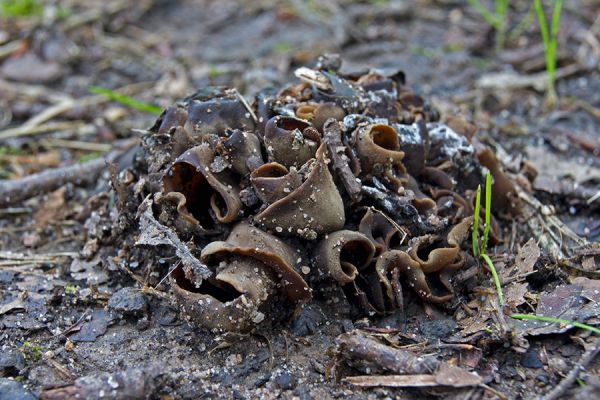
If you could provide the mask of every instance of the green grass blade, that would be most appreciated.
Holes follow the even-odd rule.
[[[487,23],[496,29],[500,28],[500,21],[497,15],[492,14],[479,0],[468,0],[469,4],[473,7],[474,10],[482,16]]]
[[[562,0],[555,0],[551,22],[550,42],[549,51],[549,56],[550,64],[547,66],[549,78],[552,80],[551,85],[553,86],[554,81],[555,77],[556,63],[556,54],[558,34],[562,4]]]
[[[523,19],[519,23],[510,33],[508,39],[510,40],[514,40],[518,38],[532,23],[535,17],[535,12],[533,4],[531,4],[529,9],[527,13]]]
[[[103,95],[111,100],[119,103],[125,106],[141,111],[152,114],[159,115],[162,113],[162,108],[148,103],[143,102],[128,96],[120,94],[112,90],[105,88],[94,86],[92,86],[88,89],[91,93]]]
[[[558,324],[569,325],[582,329],[588,330],[596,334],[600,334],[600,329],[594,327],[586,324],[568,320],[550,317],[541,316],[525,314],[512,314],[511,317],[515,319],[524,320],[533,320],[537,321],[554,323]]]
[[[496,14],[497,18],[501,21],[503,20],[507,10],[508,6],[508,0],[496,0],[495,9],[496,7]]]
[[[504,304],[504,300],[501,286],[499,278],[497,272],[493,263],[489,256],[486,254],[481,254],[481,257],[485,260],[491,271],[498,295],[499,303],[502,307]]]
[[[38,0],[0,0],[0,16],[11,17],[26,17],[41,16],[44,8],[43,3]]]
[[[538,20],[543,41],[544,45],[544,48],[547,48],[549,46],[550,38],[548,30],[546,18],[545,17],[541,0],[534,0],[535,9],[537,14]]]
[[[482,242],[481,247],[481,253],[484,254],[486,253],[491,222],[491,196],[492,190],[491,179],[491,175],[489,171],[487,172],[486,181],[485,204],[485,220],[484,233]]]
[[[472,236],[472,241],[473,255],[478,258],[479,254],[479,216],[480,212],[481,190],[481,185],[479,185],[476,192],[475,208],[474,215],[473,227]]]

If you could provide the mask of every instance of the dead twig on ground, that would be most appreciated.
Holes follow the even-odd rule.
[[[60,168],[51,169],[35,174],[27,176],[21,179],[0,181],[0,207],[15,206],[16,203],[40,194],[49,192],[71,182],[81,184],[93,182],[106,167],[107,163],[116,161],[126,153],[138,143],[137,138],[128,140],[103,157],[83,163]]]
[[[85,126],[86,124],[82,121],[60,121],[58,122],[51,122],[44,124],[32,126],[24,126],[24,125],[14,128],[10,128],[0,131],[0,140],[3,140],[16,137],[26,136],[30,136],[42,133],[46,133],[56,131],[62,131],[72,129],[77,129]]]

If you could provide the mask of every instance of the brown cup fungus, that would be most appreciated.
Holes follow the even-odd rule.
[[[235,226],[226,240],[212,242],[202,250],[200,260],[215,269],[215,275],[196,287],[186,274],[185,268],[180,266],[173,271],[171,281],[176,296],[187,314],[203,326],[212,330],[246,330],[263,321],[269,305],[268,301],[274,299],[278,293],[282,293],[286,299],[294,303],[302,303],[311,299],[311,291],[304,280],[295,269],[297,265],[297,253],[289,246],[276,237],[244,223]]]
[[[449,303],[456,289],[450,277],[473,258],[467,256],[474,209],[473,197],[478,184],[482,184],[486,167],[493,174],[492,212],[514,217],[521,209],[516,187],[505,173],[491,150],[477,143],[474,127],[458,118],[446,118],[456,130],[438,122],[439,113],[405,84],[402,72],[344,75],[327,70],[300,68],[296,74],[303,82],[278,91],[268,90],[259,93],[252,107],[233,89],[207,88],[165,111],[144,139],[143,152],[150,189],[160,185],[153,208],[158,220],[185,244],[199,263],[179,263],[169,275],[173,293],[190,319],[202,327],[222,331],[248,331],[264,320],[288,313],[311,300],[311,289],[302,276],[319,285],[339,285],[353,308],[373,317],[400,311],[410,295],[429,303]],[[493,215],[490,242],[500,242],[503,235]],[[189,265],[203,265],[202,274]]]

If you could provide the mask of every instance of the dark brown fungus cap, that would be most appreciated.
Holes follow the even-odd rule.
[[[411,203],[418,211],[424,214],[432,213],[436,211],[436,204],[434,200],[424,194],[420,189],[417,182],[412,176],[408,175],[405,181],[405,188],[410,190],[414,193],[414,197],[412,198]]]
[[[188,123],[191,131],[200,136],[214,134],[222,136],[227,129],[238,129],[246,131],[251,131],[255,129],[255,124],[249,111],[239,99],[232,93],[223,96],[204,101],[195,99],[190,101],[188,108]]]
[[[184,266],[177,266],[170,276],[171,285],[175,296],[182,306],[183,310],[194,322],[207,329],[218,331],[243,331],[247,330],[264,319],[264,315],[261,311],[261,306],[276,290],[276,283],[269,269],[259,260],[249,257],[241,257],[233,255],[219,269],[213,278],[208,279],[198,286],[193,283],[186,274]]]
[[[299,167],[315,156],[315,153],[320,143],[320,135],[318,131],[312,127],[310,123],[304,120],[292,117],[276,116],[269,120],[265,128],[264,144],[271,160],[281,163],[287,167],[294,166]]]
[[[439,237],[429,235],[413,238],[409,243],[409,251],[391,250],[381,255],[377,261],[376,270],[388,298],[396,300],[392,303],[399,303],[398,290],[393,290],[399,286],[394,283],[394,270],[405,276],[408,284],[422,298],[426,301],[434,303],[442,303],[450,300],[453,296],[453,288],[449,280],[451,273],[463,266],[464,258],[460,252],[459,246],[467,238],[473,219],[469,217],[465,219],[451,229],[444,243]],[[430,283],[433,274],[447,293],[438,293],[440,288],[433,289]]]
[[[158,128],[158,133],[161,134],[170,133],[172,129],[183,126],[188,118],[188,113],[186,109],[181,105],[176,105],[170,107],[165,110],[161,116],[160,120],[160,124]]]
[[[371,173],[378,165],[385,169],[388,167],[396,167],[402,172],[406,172],[402,163],[405,154],[400,149],[400,145],[397,133],[394,128],[388,125],[380,124],[372,124],[358,129],[354,139],[357,151],[361,164],[362,169],[367,173]]]
[[[231,166],[234,171],[240,175],[244,176],[261,166],[264,163],[262,157],[260,139],[252,132],[245,132],[238,130],[234,130],[229,137],[221,142],[217,148],[221,155]]]
[[[201,252],[201,261],[209,264],[214,261],[234,255],[249,257],[259,261],[270,268],[275,280],[280,284],[283,291],[289,299],[295,302],[305,302],[311,298],[311,291],[307,284],[294,268],[302,259],[292,248],[277,237],[245,223],[241,223],[235,226],[225,241],[217,241],[209,243]]]
[[[473,215],[473,208],[470,202],[458,194],[453,191],[444,189],[432,189],[432,196],[436,201],[437,205],[438,215],[449,218],[450,222],[453,224],[467,216]]]
[[[251,182],[259,199],[266,204],[270,204],[286,196],[297,188],[302,184],[302,177],[293,166],[290,171],[284,166],[278,163],[267,163],[253,171],[250,177]]]
[[[378,212],[374,212],[370,207],[361,220],[358,228],[359,232],[366,236],[374,244],[376,251],[375,256],[400,245],[402,241],[402,234],[395,224],[394,224],[382,214]]]
[[[390,78],[386,77],[374,72],[371,72],[361,76],[357,79],[356,83],[362,87],[367,91],[379,91],[396,92],[396,82]]]
[[[449,190],[453,188],[454,184],[453,180],[448,174],[438,167],[433,167],[427,166],[422,169],[421,178],[427,182],[432,184],[439,188]]]
[[[330,161],[325,158],[326,148],[323,143],[317,151],[316,157],[309,166],[310,171],[302,185],[285,197],[274,202],[256,216],[255,221],[268,228],[284,235],[296,235],[308,239],[315,240],[318,234],[333,232],[342,228],[345,222],[344,204],[326,164]]]
[[[311,103],[306,103],[298,105],[295,112],[297,117],[305,120],[310,121],[313,119],[315,111],[319,105],[318,103],[314,103],[310,102]]]
[[[344,110],[339,106],[332,102],[326,102],[321,104],[315,109],[312,121],[313,126],[320,132],[323,132],[323,128],[326,121],[332,118],[338,121],[342,121],[346,114]]]
[[[519,214],[521,209],[521,201],[518,195],[516,188],[513,184],[503,172],[499,162],[490,148],[486,147],[477,153],[478,161],[484,166],[489,169],[493,177],[492,192],[492,211],[515,216]]]
[[[197,223],[206,229],[210,229],[217,223],[231,223],[239,216],[241,209],[241,202],[239,198],[239,189],[231,178],[226,172],[218,173],[212,173],[211,168],[215,155],[212,149],[206,143],[190,149],[180,156],[166,172],[163,177],[163,191],[165,200],[176,200],[178,210],[190,223]],[[169,193],[179,193],[184,196],[185,201],[178,195],[173,195]]]
[[[370,265],[375,253],[375,246],[368,237],[359,232],[347,230],[343,230],[329,234],[319,243],[314,252],[314,262],[321,272],[326,273],[339,283],[344,285],[353,281],[357,276],[359,271]]]
[[[323,132],[323,126],[328,119],[332,118],[338,121],[343,120],[346,115],[346,113],[343,108],[332,102],[326,102],[324,103],[310,103],[302,104],[296,108],[296,116],[298,117],[312,122],[312,124],[319,132]]]

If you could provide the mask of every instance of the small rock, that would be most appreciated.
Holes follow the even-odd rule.
[[[145,317],[140,319],[139,319],[136,324],[136,329],[140,330],[138,331],[143,331],[147,329],[150,325],[149,319]]]
[[[112,295],[108,302],[108,306],[116,311],[133,314],[139,314],[145,312],[148,304],[146,296],[133,287],[127,287],[121,289]]]
[[[440,338],[438,339],[449,337],[456,330],[457,326],[456,322],[450,318],[444,319],[428,321],[424,321],[419,324],[419,329],[423,335],[423,336],[427,337]]]
[[[0,370],[3,375],[8,376],[14,376],[18,374],[25,366],[25,361],[23,356],[21,352],[14,350],[10,350],[6,351],[0,352]]]
[[[348,319],[343,319],[339,321],[341,326],[341,329],[343,333],[347,333],[355,329],[354,325],[352,321]]]
[[[304,385],[300,385],[293,391],[293,395],[299,399],[300,400],[310,400],[313,398],[310,393],[310,388],[306,385],[302,384]]]
[[[60,78],[65,72],[61,65],[55,62],[48,62],[43,60],[32,52],[28,52],[23,55],[18,57],[12,57],[6,60],[2,68],[2,72],[5,77],[11,80],[30,83],[42,83],[54,81]]]
[[[35,396],[24,388],[22,384],[13,380],[6,378],[0,378],[0,399],[9,399],[32,400],[36,400],[36,396]]]
[[[549,383],[549,379],[548,375],[544,374],[540,374],[536,376],[536,380],[538,381],[540,386],[547,386]]]
[[[72,341],[68,339],[67,340],[65,343],[64,347],[66,351],[73,351],[75,348],[75,343]]]
[[[112,316],[105,309],[97,309],[92,311],[89,320],[82,325],[80,330],[74,334],[70,336],[69,340],[76,342],[91,342],[95,341],[97,337],[103,335],[106,331],[108,326],[112,321]]]
[[[163,305],[159,305],[155,312],[153,308],[153,313],[155,313],[158,324],[164,326],[169,326],[177,324],[177,320],[178,312],[173,308],[169,306]]]
[[[551,368],[555,371],[563,373],[565,373],[568,371],[569,367],[565,360],[563,358],[559,357],[554,357],[549,359],[548,363],[550,367]]]
[[[258,378],[254,383],[254,386],[257,388],[264,386],[270,379],[272,374],[268,373],[264,375],[259,377]]]
[[[291,329],[293,333],[297,336],[306,336],[311,335],[317,332],[319,326],[325,322],[325,318],[321,311],[314,308],[310,306],[303,308],[300,314],[292,323]]]
[[[293,389],[296,385],[297,384],[297,380],[295,376],[286,371],[285,371],[275,376],[274,380],[276,385],[281,389],[284,390],[289,390]]]
[[[540,359],[539,354],[535,349],[530,349],[522,356],[520,362],[523,367],[529,368],[533,368],[538,369],[543,367],[543,365]]]

